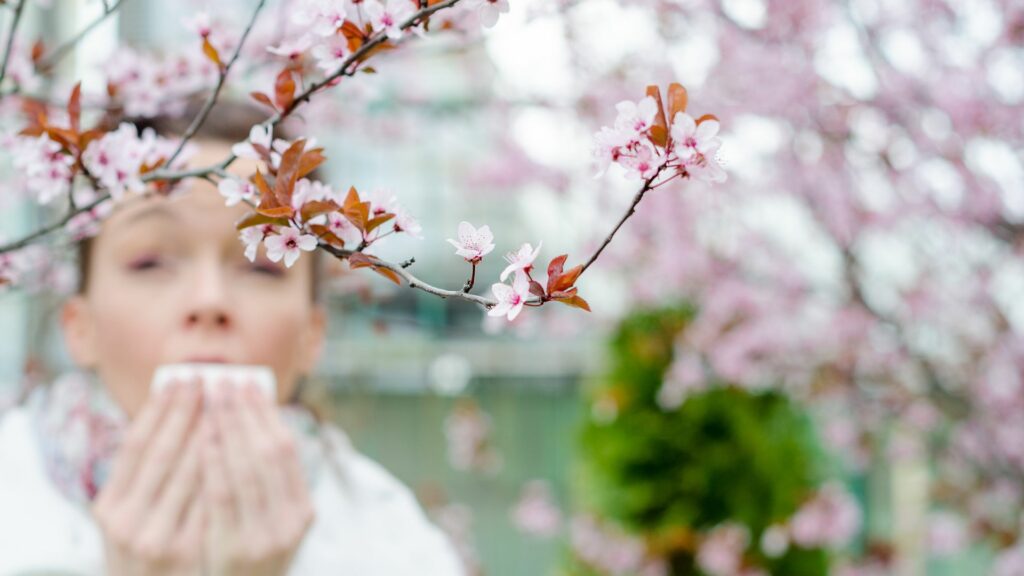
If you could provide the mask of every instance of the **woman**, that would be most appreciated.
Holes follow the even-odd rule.
[[[124,200],[82,249],[80,290],[64,304],[60,323],[72,359],[89,374],[64,377],[0,418],[0,576],[37,573],[127,575],[207,574],[230,575],[451,575],[463,573],[449,541],[427,519],[409,490],[377,464],[354,450],[336,427],[319,424],[308,411],[291,404],[302,376],[313,370],[325,338],[325,311],[316,301],[316,266],[308,253],[289,269],[260,253],[254,263],[245,258],[233,223],[246,212],[245,204],[227,207],[213,184],[191,180],[189,190],[165,197],[155,195]],[[211,362],[270,366],[277,377],[276,403],[248,387],[203,397],[197,382],[179,382],[160,393],[150,393],[150,381],[157,366],[183,362]],[[198,165],[222,158],[229,152],[226,141],[201,141]]]

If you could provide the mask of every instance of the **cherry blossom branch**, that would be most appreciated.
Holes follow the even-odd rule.
[[[203,107],[193,120],[182,137],[177,147],[165,163],[169,167],[182,152],[188,141],[192,139],[206,120],[219,97],[231,69],[238,59],[242,49],[257,19],[265,4],[265,0],[259,0],[251,15],[248,25],[244,30],[232,55],[228,62],[220,67],[218,80],[213,90],[205,102]]]
[[[372,255],[363,254],[374,266],[389,270],[398,275],[407,282],[409,288],[421,290],[444,299],[452,298],[468,301],[489,308],[497,304],[496,300],[458,290],[448,290],[436,287],[421,280],[406,270],[406,263],[396,264],[386,261]],[[346,259],[352,255],[362,251],[343,249],[322,243],[318,247],[340,259]]]
[[[2,64],[0,64],[0,84],[4,80],[13,48],[13,44],[17,28],[20,22],[23,11],[27,0],[19,0],[14,12],[12,23],[8,35],[4,54]]]
[[[26,247],[41,238],[62,229],[73,219],[80,214],[91,211],[104,202],[110,199],[110,195],[102,195],[86,205],[79,207],[74,210],[70,210],[59,220],[40,228],[35,231],[16,241],[0,246],[0,254],[14,251]]]
[[[319,82],[313,83],[294,99],[290,106],[266,120],[263,124],[272,128],[289,116],[303,103],[308,102],[312,95],[343,76],[353,76],[358,69],[351,66],[367,57],[371,50],[387,40],[386,31],[380,31],[356,51],[344,60],[339,70]],[[144,184],[156,181],[173,182],[191,178],[208,178],[212,175],[221,175],[238,158],[232,153],[216,164],[185,170],[174,170],[158,169],[142,175],[140,179]],[[175,159],[180,153],[187,138],[193,137],[210,112],[222,89],[229,68],[238,58],[242,46],[266,0],[260,1],[231,59],[220,76],[216,87],[197,117],[193,121],[171,159]],[[0,247],[0,254],[23,248],[42,237],[59,230],[77,215],[86,212],[110,198],[109,193],[105,193],[87,206],[71,210],[58,221],[35,231],[23,238]],[[414,26],[439,11],[453,6],[463,0],[447,0],[416,12],[401,25],[401,29],[405,30]],[[118,8],[124,0],[119,0],[116,4],[110,6],[104,17]],[[91,29],[98,25],[98,20],[86,28]],[[79,34],[75,41],[79,40],[85,34]],[[3,61],[5,66],[10,50]],[[172,162],[166,161],[165,167]],[[102,187],[95,187],[99,192]]]
[[[664,169],[662,168],[648,179],[644,181],[643,185],[634,196],[633,200],[629,208],[595,252],[583,266],[580,275],[588,269],[591,264],[595,261],[609,244],[614,236],[624,224],[635,212],[636,208],[647,192],[652,189],[652,185]],[[671,180],[671,177],[665,181]]]
[[[262,123],[266,127],[272,129],[290,115],[302,104],[308,102],[314,93],[330,85],[343,76],[352,76],[358,71],[358,67],[351,68],[353,64],[358,64],[375,48],[387,40],[386,31],[381,30],[343,61],[339,69],[318,82],[312,83],[286,107]],[[156,180],[173,181],[207,174],[216,169],[226,169],[237,159],[233,152],[220,162],[214,165],[189,171],[173,171],[157,170],[149,173],[143,179],[144,183]],[[437,12],[455,5],[464,0],[446,0],[415,13],[399,27],[403,30],[407,30]]]

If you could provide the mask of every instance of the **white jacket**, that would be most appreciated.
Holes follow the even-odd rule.
[[[355,450],[338,428],[330,427],[339,478],[323,465],[311,482],[316,520],[304,539],[288,574],[296,576],[461,576],[465,573],[447,537],[428,520],[410,490],[378,464]],[[101,535],[87,510],[65,497],[49,480],[27,408],[15,408],[0,416],[0,576],[56,575],[101,576],[104,572]]]

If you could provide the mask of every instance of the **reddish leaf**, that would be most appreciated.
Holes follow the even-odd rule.
[[[370,258],[365,254],[361,252],[354,252],[347,257],[351,268],[355,269],[360,268],[374,266]]]
[[[283,217],[290,218],[294,215],[294,211],[290,205],[290,200],[287,202],[281,202],[278,197],[270,188],[262,174],[258,171],[252,176],[252,181],[260,192],[260,203],[256,210],[259,213],[271,217]]]
[[[570,297],[563,299],[558,299],[555,301],[561,302],[570,306],[580,308],[589,312],[591,311],[590,307],[586,300],[576,294]]]
[[[235,226],[237,230],[242,230],[254,226],[267,224],[271,224],[283,226],[287,226],[289,223],[286,218],[277,218],[258,213],[250,213],[238,221]]]
[[[680,83],[673,83],[669,85],[668,94],[668,105],[669,111],[668,122],[673,122],[677,114],[686,111],[688,100],[688,95],[686,90]]]
[[[290,69],[284,68],[278,75],[275,82],[275,102],[279,108],[283,110],[289,108],[293,101],[296,85]]]
[[[344,248],[345,244],[344,240],[335,235],[327,226],[321,225],[311,225],[310,230],[317,235],[319,239],[326,241],[329,244],[340,248]]]
[[[276,107],[273,102],[267,94],[260,92],[254,92],[256,91],[250,93],[250,96],[259,103],[263,104],[276,111]]]
[[[48,125],[43,127],[43,131],[45,131],[51,139],[59,143],[67,149],[70,149],[73,145],[77,143],[77,134],[68,130]]]
[[[705,114],[700,117],[695,121],[698,125],[703,122],[706,121],[710,120],[719,121],[719,120],[715,115],[711,114]]]
[[[303,221],[308,221],[320,215],[337,211],[340,207],[332,201],[312,201],[304,204],[300,210],[301,217]]]
[[[219,70],[223,70],[224,66],[216,49],[210,42],[208,38],[204,38],[203,43],[203,51],[207,58],[217,65]]]
[[[42,40],[38,39],[32,46],[31,57],[33,63],[37,63],[41,59],[44,54],[45,50],[45,46]]]
[[[365,234],[367,223],[369,219],[369,213],[370,203],[361,201],[355,188],[351,187],[344,204],[342,208],[342,214],[358,229]]]
[[[306,140],[300,139],[292,143],[286,151],[281,156],[274,188],[274,192],[279,202],[283,205],[290,205],[299,167],[299,161],[302,155]]]
[[[398,274],[391,270],[386,268],[380,267],[373,267],[374,271],[395,283],[397,285],[401,286],[402,284],[401,278]]]
[[[340,29],[341,32],[347,40],[347,46],[350,52],[355,52],[362,48],[372,31],[372,27],[367,23],[366,29],[362,29],[355,23],[351,21],[346,21]]]
[[[303,152],[300,160],[296,175],[296,178],[302,178],[310,173],[322,164],[327,159],[322,155],[323,148],[317,148]]]
[[[369,267],[379,274],[401,286],[401,277],[392,270],[376,265],[368,255],[360,252],[356,252],[348,256],[350,268],[355,269]]]
[[[552,283],[549,277],[549,292],[557,292],[567,290],[572,287],[583,270],[583,265],[577,265],[565,273],[563,273]]]
[[[252,182],[260,193],[262,199],[268,196],[272,196],[271,190],[262,173],[258,171],[250,178]]]
[[[549,263],[547,270],[548,280],[547,279],[548,292],[554,291],[552,287],[557,279],[561,276],[564,264],[567,258],[567,254],[563,254],[555,257]]]
[[[79,133],[80,127],[81,103],[81,81],[74,86],[68,102],[67,109],[71,128],[75,133]]]
[[[79,134],[78,142],[80,150],[85,150],[89,145],[93,141],[100,138],[104,135],[104,131],[97,129],[92,129]]]
[[[663,147],[667,144],[668,136],[668,126],[666,120],[664,106],[659,87],[654,85],[649,85],[646,91],[647,96],[653,97],[656,102],[658,110],[654,124],[651,129],[651,141],[655,144]]]
[[[294,210],[289,206],[275,205],[277,206],[261,204],[256,209],[259,214],[274,218],[291,218],[294,214]]]
[[[545,292],[543,286],[538,282],[532,279],[529,285],[529,291],[530,293],[540,297],[545,297]]]
[[[364,232],[368,235],[374,230],[381,225],[391,220],[395,215],[391,213],[385,213],[381,215],[376,217],[375,217],[367,222]]]

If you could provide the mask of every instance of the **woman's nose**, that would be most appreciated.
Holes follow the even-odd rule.
[[[214,264],[204,264],[198,267],[194,280],[191,284],[191,294],[186,294],[187,304],[185,321],[187,327],[224,329],[233,325],[233,318],[228,291],[229,279],[221,266]]]

